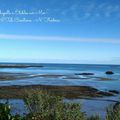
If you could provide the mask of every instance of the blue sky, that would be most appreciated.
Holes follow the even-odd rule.
[[[120,0],[24,0],[0,0],[0,62],[34,62],[71,63],[76,63],[99,64],[97,63],[106,64],[120,64],[120,53],[119,55],[120,47]],[[35,12],[41,11],[45,14],[29,15],[9,15],[3,16],[1,13],[12,12],[17,12],[15,11],[26,12]],[[17,22],[14,20],[18,19],[25,19],[24,18],[32,20],[31,22]],[[12,22],[8,21],[8,18],[12,18]],[[38,18],[42,21],[36,22]]]

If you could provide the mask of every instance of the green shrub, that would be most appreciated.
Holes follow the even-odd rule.
[[[4,104],[0,103],[0,120],[24,120],[26,119],[22,118],[19,116],[18,115],[12,116],[10,112],[11,111],[10,106],[6,103]]]
[[[100,120],[100,119],[99,115],[94,115],[96,116],[92,116],[86,120]]]
[[[74,103],[65,103],[63,102],[63,98],[58,96],[52,96],[46,93],[41,92],[41,93],[38,94],[34,93],[33,94],[29,93],[27,95],[24,100],[28,109],[30,113],[27,117],[28,120],[30,119],[39,120],[86,120],[84,113],[80,111],[80,104]]]
[[[120,105],[119,105],[115,108],[111,106],[107,109],[106,120],[120,120]]]
[[[80,104],[74,103],[67,103],[63,102],[63,98],[58,96],[53,96],[47,93],[39,92],[40,93],[32,92],[33,93],[28,92],[25,97],[24,100],[27,107],[29,111],[29,114],[25,117],[21,117],[18,115],[12,116],[11,114],[11,110],[10,106],[6,103],[7,104],[0,104],[0,120],[100,120],[100,117],[98,115],[94,116],[92,116],[89,118],[87,118],[86,114],[80,111],[81,107]],[[120,120],[120,105],[115,106],[117,107],[109,107],[107,110],[107,112],[105,120]]]

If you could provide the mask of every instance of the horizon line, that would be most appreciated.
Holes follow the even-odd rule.
[[[72,62],[74,63],[70,62],[72,63],[68,62],[32,62],[18,61],[9,61],[11,62],[7,61],[2,62],[4,61],[0,62],[1,65],[1,63],[5,64],[3,63],[8,64],[6,63],[15,64],[13,63],[18,64],[22,64],[20,63],[25,64],[74,64],[79,65],[77,64],[81,65],[79,64],[83,65],[85,64],[86,65],[120,65],[120,64],[112,63],[82,63]]]

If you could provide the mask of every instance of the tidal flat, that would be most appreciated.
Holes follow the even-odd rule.
[[[99,97],[112,96],[117,95],[113,92],[109,92],[101,91],[95,88],[88,86],[58,86],[42,85],[32,85],[28,86],[10,86],[0,87],[0,98],[3,99],[3,98],[6,99],[13,98],[11,99],[16,98],[24,98],[25,92],[26,91],[31,91],[33,90],[37,92],[35,93],[39,93],[42,89],[42,91],[46,91],[53,95],[62,96],[69,99],[82,98],[86,97],[84,98],[91,97],[89,98],[95,97]]]

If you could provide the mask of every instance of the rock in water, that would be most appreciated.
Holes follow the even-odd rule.
[[[113,74],[114,74],[113,71],[106,71],[106,74],[110,74],[108,75]]]
[[[74,75],[94,75],[94,73],[77,73]]]

